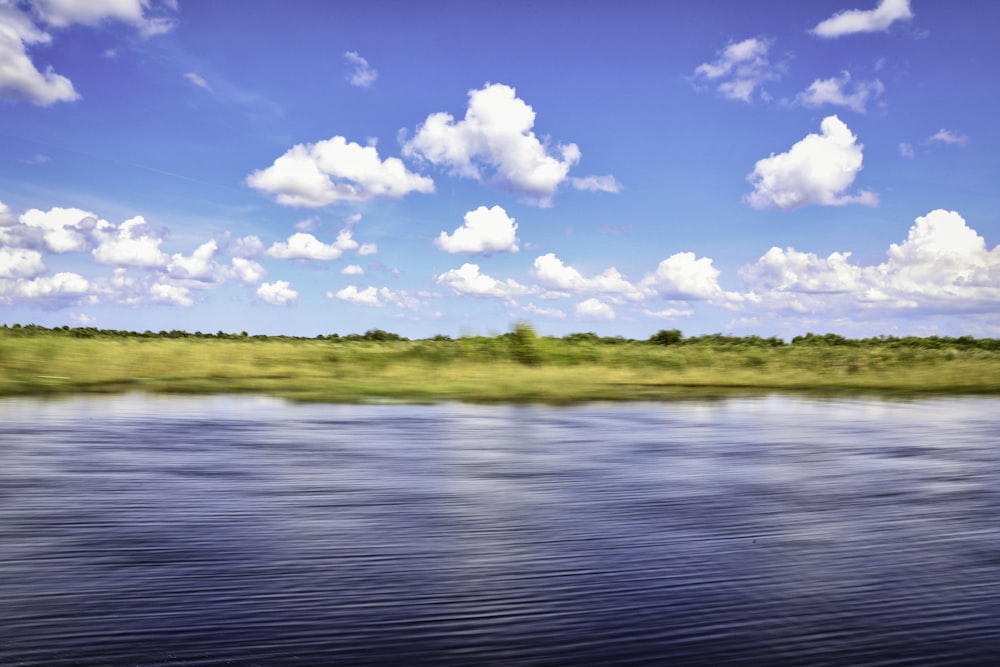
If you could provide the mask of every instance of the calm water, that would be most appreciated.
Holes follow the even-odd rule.
[[[819,402],[776,397],[708,403],[603,405],[558,409],[534,406],[299,406],[261,398],[167,398],[130,396],[56,402],[0,400],[0,665],[479,665],[618,664],[1000,665],[1000,399],[957,399],[896,403],[860,400]]]

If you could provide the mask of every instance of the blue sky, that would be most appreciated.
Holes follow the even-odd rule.
[[[0,0],[0,321],[156,331],[174,329],[304,335],[389,330],[411,337],[503,332],[520,319],[553,336],[578,331],[644,338],[660,329],[783,336],[832,331],[852,337],[885,334],[1000,336],[1000,133],[995,131],[1000,53],[993,34],[1000,21],[1000,4],[991,1],[871,0],[652,2],[264,2],[252,0]]]

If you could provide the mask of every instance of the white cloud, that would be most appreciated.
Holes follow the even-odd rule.
[[[943,128],[926,140],[929,142],[933,142],[942,143],[948,145],[954,145],[965,146],[968,142],[968,137],[964,135]]]
[[[348,78],[352,86],[363,88],[370,88],[377,78],[377,71],[371,67],[367,60],[354,51],[348,51],[344,53],[344,58],[354,66],[354,70]]]
[[[279,280],[273,283],[265,283],[261,284],[255,294],[263,301],[271,305],[280,306],[285,306],[293,304],[297,301],[298,293],[290,288],[290,284],[286,281]]]
[[[255,235],[248,235],[248,236],[236,239],[229,251],[229,254],[234,257],[250,258],[258,256],[264,252],[264,246],[260,238]]]
[[[45,267],[41,257],[41,253],[33,250],[18,248],[0,247],[0,279],[32,278],[44,272]]]
[[[914,147],[910,143],[901,142],[898,147],[900,156],[902,157],[911,159],[915,157]]]
[[[121,266],[152,267],[162,267],[168,262],[168,258],[159,248],[162,240],[149,230],[143,217],[137,216],[123,222],[118,228],[105,221],[99,221],[93,235],[99,245],[91,252],[96,262]]]
[[[357,253],[360,257],[361,256],[375,255],[378,251],[377,244],[373,243],[364,243],[358,248]]]
[[[601,176],[592,175],[585,177],[570,177],[569,182],[576,190],[587,191],[617,193],[621,191],[622,187],[620,183],[616,180],[614,176],[609,174]]]
[[[234,257],[231,261],[233,274],[237,279],[246,284],[253,284],[262,280],[266,275],[266,270],[258,263],[252,260],[240,257]]]
[[[552,252],[534,259],[533,274],[546,287],[576,294],[592,293],[626,298],[635,300],[641,298],[639,290],[633,285],[613,266],[590,278],[585,277],[572,267],[566,265]]]
[[[877,205],[878,197],[873,191],[863,190],[855,195],[844,194],[848,187],[853,183],[858,172],[862,169],[863,147],[845,124],[836,116],[828,116],[821,122],[821,134],[810,134],[793,145],[789,151],[759,160],[748,177],[755,190],[744,199],[754,208],[792,209],[811,204],[828,205],[862,204],[872,206]]]
[[[213,92],[212,88],[204,78],[195,72],[189,72],[184,74],[185,78],[195,85],[209,92]]]
[[[274,196],[279,204],[295,207],[318,207],[345,201],[358,202],[378,197],[397,199],[411,192],[434,192],[434,184],[431,179],[408,171],[400,159],[392,157],[381,160],[375,147],[349,142],[340,135],[330,139],[311,144],[298,144],[281,156],[268,168],[255,171],[246,178],[246,183],[252,187]]]
[[[770,63],[767,56],[771,45],[769,41],[761,38],[750,38],[737,43],[732,43],[719,53],[714,61],[701,64],[696,68],[692,77],[696,82],[713,84],[721,95],[728,99],[751,102],[758,89],[767,81],[780,78],[779,69]],[[758,97],[767,100],[768,96],[762,92]]]
[[[178,253],[173,254],[166,268],[171,279],[182,282],[185,286],[199,289],[224,282],[230,275],[227,268],[219,264],[213,259],[218,247],[216,240],[211,240],[199,246],[189,257]]]
[[[611,321],[616,319],[616,314],[612,307],[595,298],[591,298],[577,304],[575,308],[575,314],[579,317],[589,319]]]
[[[364,270],[361,266],[357,265],[348,265],[339,272],[344,275],[364,275]]]
[[[880,32],[888,30],[891,24],[899,20],[906,20],[912,18],[913,14],[910,8],[910,0],[882,0],[874,10],[847,10],[840,12],[818,24],[810,31],[815,35],[826,38],[834,38],[851,34],[862,33]]]
[[[904,242],[889,246],[886,262],[865,267],[849,263],[850,253],[833,253],[826,259],[791,249],[773,248],[756,263],[742,268],[740,274],[749,286],[747,300],[765,309],[802,314],[836,316],[851,318],[876,312],[948,313],[960,311],[994,313],[1000,305],[1000,247],[988,249],[984,239],[971,229],[957,212],[938,209],[916,219]]]
[[[516,235],[517,225],[514,219],[510,217],[502,207],[496,205],[488,210],[484,205],[465,214],[463,226],[456,229],[452,235],[442,232],[434,242],[437,247],[449,253],[482,254],[490,254],[500,252],[519,252]]]
[[[523,307],[524,311],[539,316],[562,320],[566,318],[566,314],[561,310],[554,308],[540,307],[530,303]]]
[[[732,308],[743,299],[739,294],[722,290],[718,283],[719,270],[714,267],[711,259],[706,257],[698,258],[691,252],[679,252],[660,262],[656,270],[641,281],[641,287],[669,301],[688,301],[693,300],[706,301],[715,305]]]
[[[268,249],[266,254],[277,259],[300,259],[323,260],[334,260],[339,258],[345,249],[349,249],[358,246],[351,238],[349,231],[343,230],[340,235],[337,242],[330,244],[323,243],[311,234],[300,232],[293,235],[284,243],[276,242]]]
[[[110,19],[133,25],[145,37],[168,32],[177,24],[174,15],[177,8],[175,0],[166,0],[161,3],[150,0],[30,0],[33,16],[17,8],[17,4],[6,1],[0,3],[0,72],[0,97],[45,106],[61,101],[73,101],[80,97],[67,77],[55,73],[50,66],[42,73],[27,55],[27,46],[49,45],[53,37],[38,25],[43,24],[55,28],[64,28],[76,24],[94,27]]]
[[[488,176],[497,186],[525,195],[531,203],[548,206],[559,185],[566,180],[569,170],[579,161],[581,154],[576,144],[558,144],[551,148],[540,140],[532,130],[535,120],[533,108],[516,96],[515,88],[501,84],[487,84],[482,89],[469,91],[469,102],[464,119],[457,121],[448,113],[440,112],[429,115],[411,140],[404,143],[403,154],[445,167],[454,175],[478,179]],[[606,180],[580,181],[586,184],[610,184],[609,177],[597,177]]]
[[[82,276],[75,273],[61,272],[50,276],[43,276],[30,279],[8,280],[0,279],[0,303],[10,304],[19,300],[49,303],[75,302],[86,296],[90,289],[90,283]]]
[[[51,66],[41,73],[27,55],[27,46],[51,44],[51,36],[34,25],[28,16],[11,6],[0,4],[0,64],[0,97],[18,101],[26,101],[39,106],[46,106],[62,101],[73,101],[80,98],[69,79],[54,72]]]
[[[851,87],[851,77],[849,71],[843,71],[840,78],[817,79],[804,91],[797,95],[794,102],[803,106],[811,108],[816,108],[826,105],[842,106],[859,113],[865,113],[868,102],[881,96],[884,91],[884,86],[880,80],[855,82]],[[849,87],[853,88],[848,92]]]
[[[688,317],[694,314],[693,310],[689,309],[671,308],[667,308],[667,309],[656,311],[645,309],[642,311],[646,316],[661,319],[675,319],[683,317]]]
[[[450,288],[455,294],[494,298],[507,298],[528,293],[532,290],[511,279],[503,281],[495,279],[485,274],[480,273],[480,268],[477,264],[467,263],[458,269],[454,269],[438,276],[435,280],[437,284]]]
[[[386,287],[378,288],[370,286],[360,291],[355,285],[349,285],[335,293],[327,292],[327,298],[336,298],[353,304],[374,307],[383,307],[387,305],[394,305],[416,311],[421,304],[420,300],[405,291],[393,291]]]
[[[194,303],[188,288],[178,285],[156,282],[150,289],[150,294],[154,301],[189,307]]]
[[[89,248],[88,232],[98,224],[95,214],[81,209],[55,207],[46,212],[39,209],[30,209],[19,217],[19,224],[8,224],[0,228],[0,241],[9,245],[36,248],[42,248],[54,253],[81,252]]]

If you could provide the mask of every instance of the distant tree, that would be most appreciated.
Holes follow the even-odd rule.
[[[669,330],[660,330],[648,339],[654,344],[667,346],[677,344],[682,340],[683,336],[681,331],[677,329],[673,329]]]

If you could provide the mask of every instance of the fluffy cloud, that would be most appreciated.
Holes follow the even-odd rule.
[[[177,285],[157,282],[150,289],[150,294],[154,301],[188,307],[192,306],[194,302],[190,295],[189,289],[185,287]]]
[[[246,178],[246,183],[256,189],[274,196],[279,204],[295,207],[318,207],[345,201],[367,201],[375,197],[399,198],[411,192],[429,193],[435,191],[432,179],[408,171],[400,160],[392,157],[381,160],[375,147],[349,142],[340,135],[330,139],[311,144],[298,144],[281,156],[268,168],[255,171]]]
[[[285,306],[294,304],[299,294],[294,290],[290,288],[290,284],[286,281],[279,280],[273,283],[264,283],[260,285],[256,292],[257,297],[268,304],[278,306]]]
[[[241,282],[248,284],[253,284],[258,282],[264,278],[267,272],[260,264],[255,261],[240,257],[235,257],[231,259],[232,267],[232,274]]]
[[[171,279],[179,281],[185,286],[200,289],[213,285],[220,284],[230,277],[229,269],[213,260],[218,248],[216,240],[211,240],[199,246],[189,257],[178,253],[173,255],[166,268],[167,272]]]
[[[342,269],[340,273],[344,275],[364,275],[364,270],[361,266],[357,265],[348,265]]]
[[[260,238],[255,235],[248,235],[248,236],[236,239],[232,244],[229,250],[229,254],[234,257],[249,258],[256,257],[264,252],[264,246]]]
[[[160,249],[161,240],[149,230],[143,217],[137,216],[123,222],[118,228],[104,220],[100,221],[94,231],[94,236],[98,244],[92,252],[94,258],[98,263],[152,268],[165,266],[169,259]]]
[[[394,291],[385,287],[379,288],[372,286],[360,290],[354,285],[349,285],[335,293],[327,292],[327,298],[334,298],[354,304],[375,307],[383,307],[387,305],[393,305],[417,311],[420,305],[420,300],[405,291]]]
[[[487,175],[497,186],[525,195],[532,203],[548,206],[559,185],[566,180],[569,170],[580,160],[581,154],[576,144],[557,144],[552,151],[532,131],[536,115],[532,107],[516,96],[515,88],[501,84],[488,84],[481,89],[469,91],[469,102],[464,119],[458,121],[450,114],[443,112],[431,114],[418,129],[414,137],[403,145],[403,154],[447,168],[452,174],[481,180]],[[612,188],[613,177],[608,176],[592,181],[586,179],[580,182],[584,189]]]
[[[0,247],[0,279],[32,278],[46,271],[39,252],[32,250],[17,248]]]
[[[300,232],[293,235],[284,243],[276,242],[267,251],[267,255],[279,259],[335,260],[339,258],[345,250],[358,248],[358,244],[353,239],[349,230],[342,230],[334,244],[325,244],[311,234]]]
[[[521,285],[512,279],[501,281],[481,273],[478,264],[467,263],[458,269],[454,269],[438,276],[435,280],[437,284],[450,288],[456,294],[482,297],[505,298],[530,293],[529,288]]]
[[[346,51],[343,57],[354,66],[354,70],[348,79],[352,86],[363,88],[370,88],[377,78],[377,71],[370,66],[367,60],[354,51]]]
[[[810,134],[793,145],[789,151],[759,160],[748,177],[755,189],[745,200],[755,208],[792,209],[811,204],[828,205],[862,204],[876,206],[879,199],[874,192],[864,190],[855,195],[844,194],[862,168],[863,147],[845,124],[836,116],[828,116],[821,122],[821,134]]]
[[[19,224],[8,224],[0,228],[0,241],[10,245],[49,250],[54,253],[81,252],[89,248],[88,234],[99,222],[94,214],[81,209],[55,207],[46,212],[39,209],[30,209],[19,217]]]
[[[62,272],[49,276],[43,276],[30,279],[8,280],[0,280],[0,303],[10,304],[19,300],[32,301],[53,305],[76,302],[87,295],[90,289],[90,283],[83,277],[75,273]]]
[[[45,106],[61,101],[72,101],[80,98],[69,79],[54,72],[50,66],[43,73],[38,70],[27,55],[27,46],[51,43],[51,36],[35,26],[27,16],[12,7],[0,4],[0,60],[4,65],[0,70],[0,97],[13,100],[26,101],[36,105]]]
[[[712,84],[721,95],[728,99],[751,102],[756,92],[764,82],[780,78],[779,70],[769,62],[767,55],[770,48],[770,41],[758,38],[750,38],[740,42],[731,44],[719,53],[714,61],[701,64],[695,70],[692,78],[695,82]],[[767,95],[762,93],[761,97],[768,99]]]
[[[615,319],[616,315],[612,307],[595,298],[590,298],[576,305],[574,312],[579,317],[589,319],[611,321]]]
[[[817,79],[807,89],[796,96],[794,102],[806,107],[817,108],[826,105],[842,106],[858,113],[865,113],[868,102],[877,98],[884,92],[884,86],[880,80],[855,82],[852,87],[850,72],[844,71],[840,78]]]
[[[572,267],[566,265],[552,253],[535,258],[533,266],[534,275],[544,285],[550,288],[575,294],[592,293],[634,299],[642,298],[639,290],[627,280],[616,268],[612,267],[590,278],[585,277]]]
[[[617,193],[621,191],[622,187],[613,175],[609,175],[597,176],[594,175],[585,177],[572,177],[568,180],[576,190],[587,191]]]
[[[711,259],[706,257],[698,258],[691,252],[681,252],[661,261],[656,270],[642,280],[641,287],[669,301],[688,301],[693,300],[706,301],[715,305],[732,308],[743,299],[738,293],[724,292],[718,283],[719,270],[714,267]]]
[[[510,217],[502,207],[496,205],[489,209],[483,206],[465,214],[463,226],[456,229],[452,235],[442,232],[434,242],[437,247],[449,253],[482,254],[490,254],[500,252],[519,252],[516,235],[517,225],[514,219]]]
[[[64,28],[74,24],[96,26],[108,20],[120,21],[135,26],[144,37],[167,32],[177,24],[173,16],[177,9],[175,0],[165,0],[161,3],[145,0],[31,0],[30,5],[33,16],[17,8],[17,3],[3,2],[0,6],[0,75],[0,98],[25,101],[44,107],[61,101],[73,101],[80,97],[67,77],[55,73],[50,66],[41,73],[27,54],[27,46],[51,44],[52,36],[40,27],[41,23],[52,28]]]
[[[906,20],[912,18],[913,14],[910,8],[910,0],[881,0],[877,7],[871,10],[860,10],[856,9],[842,11],[823,21],[813,28],[811,32],[815,35],[826,38],[834,38],[851,34],[887,31],[891,24],[899,20]]]
[[[904,242],[890,245],[886,261],[878,265],[863,267],[849,263],[850,253],[834,253],[825,258],[791,249],[772,248],[756,263],[741,269],[740,274],[748,285],[747,300],[766,309],[802,314],[839,316],[848,318],[874,309],[924,313],[975,312],[995,313],[1000,303],[1000,247],[988,249],[983,238],[970,228],[957,212],[938,209],[916,219]]]

